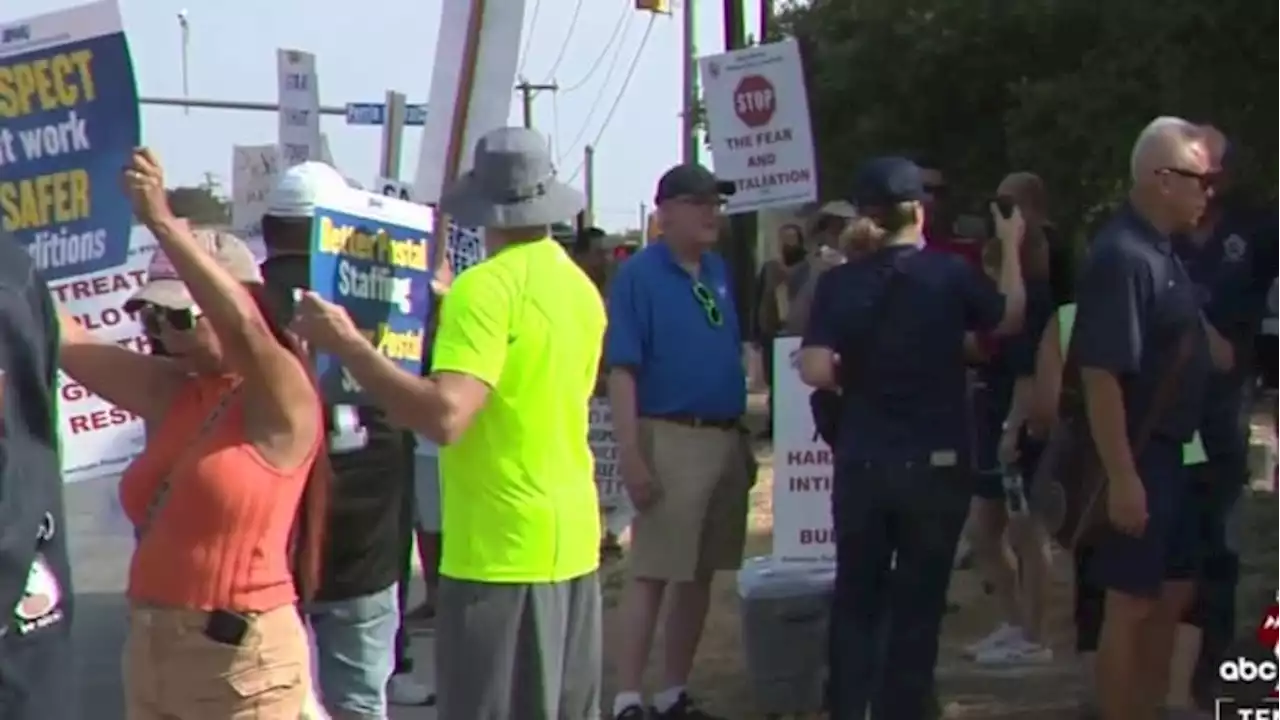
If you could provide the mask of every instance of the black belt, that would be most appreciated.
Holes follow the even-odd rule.
[[[718,419],[704,418],[688,415],[675,414],[667,415],[645,416],[646,419],[660,420],[689,427],[700,428],[735,429],[740,428],[740,418],[724,419]]]

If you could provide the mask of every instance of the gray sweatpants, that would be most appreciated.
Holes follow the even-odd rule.
[[[498,584],[441,578],[437,603],[436,642],[437,707],[439,720],[596,720],[600,717],[601,673],[601,595],[596,572],[567,581],[541,584]]]

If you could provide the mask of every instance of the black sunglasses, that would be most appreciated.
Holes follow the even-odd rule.
[[[138,314],[145,333],[150,336],[159,336],[165,326],[180,333],[193,331],[200,316],[200,312],[196,308],[180,309],[168,308],[152,304],[142,306]]]
[[[1157,174],[1174,175],[1190,179],[1196,180],[1202,189],[1208,189],[1214,186],[1220,174],[1216,172],[1199,172],[1177,167],[1166,167],[1156,170]]]

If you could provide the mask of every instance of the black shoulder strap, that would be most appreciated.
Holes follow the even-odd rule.
[[[860,344],[856,353],[841,353],[841,368],[847,374],[857,367],[857,357],[867,357],[880,346],[885,326],[885,320],[896,306],[897,299],[906,283],[905,262],[919,251],[915,247],[895,252],[895,256],[881,269],[887,276],[878,297],[871,304],[871,320],[864,336],[865,342]],[[853,380],[852,375],[846,374],[846,380]]]

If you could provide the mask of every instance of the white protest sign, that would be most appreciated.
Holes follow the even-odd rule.
[[[624,488],[618,462],[618,452],[608,400],[603,398],[593,398],[590,403],[589,424],[589,443],[593,453],[595,465],[595,474],[601,511],[605,527],[611,534],[620,535],[630,524],[636,512]]]
[[[141,419],[95,395],[60,372],[58,379],[59,407],[59,434],[61,443],[64,482],[74,482],[119,474],[140,451],[144,442],[144,428]],[[156,243],[148,231],[135,226],[127,260],[124,265],[55,281],[49,286],[53,298],[97,338],[117,343],[133,351],[149,353],[149,344],[136,318],[123,311],[123,304],[146,282],[148,265]]]
[[[817,177],[806,92],[798,44],[793,39],[700,58],[708,132],[717,177],[734,182],[738,191],[727,201],[726,212],[730,214],[798,205],[817,199]]]
[[[393,179],[383,177],[379,177],[375,179],[372,191],[390,197],[396,197],[402,200],[412,202],[413,200],[413,189],[411,184]]]
[[[289,167],[311,160],[323,160],[323,141],[320,131],[320,107],[315,54],[296,50],[277,49],[279,123],[278,140],[284,165]]]
[[[773,518],[773,556],[781,560],[834,560],[835,552],[830,511],[830,495],[832,479],[832,455],[828,446],[817,437],[808,400],[811,390],[801,382],[794,359],[800,348],[800,338],[777,338],[774,342],[774,476],[772,500]]]
[[[261,220],[267,209],[268,197],[279,177],[281,169],[281,157],[278,145],[260,145],[256,146],[233,146],[232,198],[232,232],[244,239],[261,237]]]

